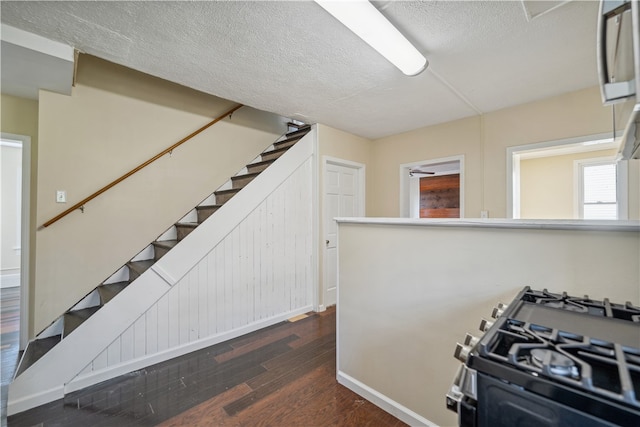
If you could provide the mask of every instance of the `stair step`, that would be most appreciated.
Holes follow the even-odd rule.
[[[64,318],[64,325],[63,338],[67,337],[68,335],[98,310],[100,309],[100,305],[79,310],[72,311],[65,313]]]
[[[256,177],[258,176],[260,172],[256,172],[254,173],[249,173],[242,175],[235,176],[231,178],[232,184],[232,188],[235,189],[239,189],[244,187]]]
[[[274,160],[278,158],[288,150],[288,147],[283,147],[285,148],[280,148],[265,152],[261,154],[262,160],[265,161],[270,160]]]
[[[183,239],[190,233],[198,226],[198,223],[178,223],[176,224],[175,224],[177,232],[177,240],[179,241]]]
[[[156,261],[161,258],[178,243],[178,240],[166,240],[164,241],[155,241],[152,243],[154,247],[154,258]]]
[[[35,340],[30,342],[27,347],[22,358],[19,366],[17,370],[16,376],[20,375],[24,371],[38,360],[52,348],[62,340],[61,334],[49,337]]]
[[[143,260],[141,261],[131,261],[126,264],[129,269],[129,282],[132,282],[149,268],[154,264],[155,260]]]
[[[261,172],[263,171],[276,160],[274,159],[275,160],[262,161],[250,164],[246,166],[249,173]]]
[[[200,206],[196,207],[198,223],[202,223],[203,222],[216,211],[222,206],[220,205],[206,205],[204,206]]]
[[[304,135],[300,135],[296,136],[290,137],[281,141],[274,143],[274,148],[278,149],[281,148],[289,148],[299,141]]]
[[[222,190],[216,191],[214,192],[216,199],[216,203],[220,205],[222,205],[232,198],[236,194],[241,190],[237,188],[234,189]]]
[[[112,299],[130,283],[125,281],[123,282],[119,282],[108,284],[99,285],[97,289],[100,296],[101,304],[104,305]]]
[[[301,125],[298,130],[287,133],[286,136],[287,138],[296,136],[300,136],[301,137],[305,135],[311,130],[311,126],[309,125]]]

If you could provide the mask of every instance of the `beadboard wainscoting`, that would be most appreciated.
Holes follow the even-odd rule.
[[[312,309],[312,291],[309,285],[312,281],[311,226],[311,193],[310,189],[311,165],[310,158],[297,171],[235,228],[161,298],[141,316],[78,375],[67,387],[67,392],[82,388],[106,376],[111,379],[113,370],[123,373],[178,355],[220,342]]]

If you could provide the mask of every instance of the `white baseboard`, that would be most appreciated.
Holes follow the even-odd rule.
[[[402,421],[411,426],[419,426],[438,427],[438,425],[430,421],[400,404],[343,372],[338,371],[337,376],[338,383],[341,384]]]
[[[17,399],[8,399],[7,408],[7,416],[13,415],[27,410],[50,402],[64,397],[64,390],[63,386],[55,387],[55,388],[27,395]],[[10,389],[8,393],[12,393]]]
[[[75,377],[71,382],[66,384],[64,390],[65,394],[73,392],[128,373],[190,353],[261,329],[286,320],[292,317],[312,311],[312,306],[311,305],[277,315],[273,317],[249,324],[239,328],[211,336],[176,347],[160,352],[115,365],[99,371],[91,372],[85,375]]]

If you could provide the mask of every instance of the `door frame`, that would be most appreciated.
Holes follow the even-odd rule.
[[[365,216],[366,178],[366,168],[365,164],[325,155],[322,155],[322,206],[321,237],[319,240],[322,247],[322,280],[320,284],[321,288],[320,290],[321,300],[319,304],[319,311],[323,311],[327,309],[325,304],[327,297],[327,276],[326,271],[327,265],[326,261],[327,257],[327,253],[325,241],[326,235],[325,225],[328,217],[327,206],[325,202],[326,186],[327,166],[332,165],[341,166],[353,169],[356,171],[358,179],[357,193],[358,191],[356,206],[358,216]]]
[[[25,349],[29,339],[29,307],[30,259],[31,255],[30,244],[31,231],[30,224],[31,166],[31,137],[29,136],[0,132],[0,139],[20,142],[22,146],[21,220],[21,239],[20,282],[19,345],[20,351]]]
[[[411,218],[412,208],[412,202],[411,193],[416,188],[412,184],[409,172],[414,167],[426,166],[459,161],[460,187],[460,219],[465,217],[464,193],[465,173],[464,155],[457,155],[448,157],[432,159],[401,164],[399,170],[399,180],[400,184],[399,199],[399,209],[400,217]]]
[[[520,168],[521,156],[526,153],[556,150],[556,155],[574,153],[577,146],[588,147],[594,151],[612,148],[618,144],[611,133],[602,133],[597,134],[526,144],[506,147],[506,217],[509,219],[520,219]],[[626,183],[626,177],[621,173],[619,168],[618,180]],[[626,194],[622,194],[620,188],[618,191],[618,199],[624,198],[626,200]],[[606,141],[600,144],[594,144],[593,141]],[[617,132],[615,136],[618,137],[622,134]]]

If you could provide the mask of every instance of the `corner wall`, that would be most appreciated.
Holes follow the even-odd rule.
[[[36,234],[37,249],[34,332],[38,332],[145,247],[159,235],[254,158],[286,130],[284,118],[245,107],[183,145],[87,204],[84,213],[74,212],[45,229],[39,229]],[[76,85],[70,97],[41,90],[39,106],[39,125],[38,198],[37,221],[38,226],[186,136],[234,106],[232,102],[208,95],[83,54],[79,61]],[[66,190],[67,204],[56,204],[55,190]]]

